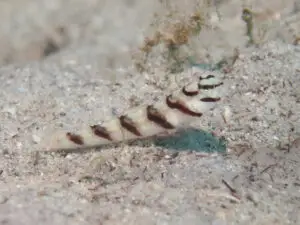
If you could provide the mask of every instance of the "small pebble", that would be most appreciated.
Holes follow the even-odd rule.
[[[8,113],[13,117],[15,118],[16,114],[16,108],[14,107],[7,107],[3,109],[2,112],[7,113]]]
[[[40,143],[41,139],[40,137],[34,134],[33,133],[32,138],[33,142],[36,144]]]
[[[6,196],[0,195],[0,204],[3,204],[7,202],[8,201],[8,197]]]
[[[228,124],[230,122],[232,114],[231,110],[229,106],[225,106],[224,108],[223,117],[225,123]]]

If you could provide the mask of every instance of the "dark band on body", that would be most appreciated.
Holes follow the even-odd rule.
[[[79,135],[69,132],[67,132],[66,135],[69,140],[74,143],[78,145],[83,145],[84,143],[83,138]]]
[[[205,102],[215,102],[220,101],[220,98],[217,98],[208,97],[200,99],[200,101]]]
[[[137,136],[142,136],[142,135],[135,124],[133,120],[127,116],[123,115],[124,116],[120,116],[120,118],[119,118],[121,126],[130,132]]]
[[[201,75],[199,79],[202,80],[208,79],[215,78],[215,76],[210,74],[211,75],[209,75],[205,77],[201,77]]]
[[[183,113],[187,115],[199,117],[203,116],[202,115],[202,113],[196,112],[195,112],[191,110],[187,107],[179,102],[174,102],[170,101],[171,95],[170,95],[166,97],[166,104],[167,104],[169,108],[176,109],[177,109]]]
[[[106,139],[110,141],[114,141],[113,140],[108,130],[104,127],[100,125],[92,125],[94,126],[90,126],[90,127],[95,135],[102,138]]]
[[[166,129],[173,129],[175,128],[172,124],[168,122],[164,115],[161,114],[153,105],[149,105],[148,107],[147,105],[147,118],[151,121],[162,127]]]
[[[209,84],[205,85],[198,84],[198,88],[201,89],[206,90],[213,89],[222,85],[223,85],[223,82],[222,82],[218,84],[214,84],[210,85]]]
[[[193,96],[198,95],[199,91],[187,91],[185,87],[182,88],[182,93],[187,96]]]

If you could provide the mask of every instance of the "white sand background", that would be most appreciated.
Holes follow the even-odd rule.
[[[170,149],[124,145],[75,153],[43,153],[40,146],[51,132],[60,129],[76,130],[87,125],[97,123],[113,115],[118,115],[136,103],[150,103],[178,86],[174,79],[186,79],[192,75],[187,67],[182,73],[172,74],[168,72],[168,64],[162,53],[163,46],[157,47],[149,56],[144,72],[139,73],[134,66],[133,54],[142,44],[145,37],[152,34],[157,25],[151,26],[155,13],[161,18],[174,7],[182,14],[189,14],[195,7],[196,1],[119,1],[96,1],[36,0],[18,1],[14,0],[0,3],[0,181],[0,224],[106,224],[211,224],[215,225],[236,224],[300,224],[300,46],[295,45],[300,25],[299,3],[295,1],[230,1],[214,1],[209,8],[204,2],[201,9],[206,13],[207,25],[200,34],[192,39],[186,52],[194,54],[199,63],[215,63],[224,58],[232,56],[235,48],[239,48],[240,54],[230,73],[222,74],[228,91],[219,107],[201,118],[199,124],[204,130],[216,127],[219,135],[223,135],[228,142],[228,154],[203,157],[198,153],[183,152],[177,155]],[[258,47],[246,47],[245,24],[241,19],[242,7],[248,7],[259,13],[256,18]],[[43,51],[50,40],[59,46],[59,51],[43,59]],[[228,106],[233,115],[226,125],[222,118],[222,112]],[[65,27],[63,35],[57,31],[57,27]]]

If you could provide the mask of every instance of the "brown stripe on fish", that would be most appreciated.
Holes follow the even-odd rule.
[[[175,101],[175,102],[171,100],[172,96],[173,95],[170,95],[166,97],[166,104],[167,104],[169,108],[176,109],[177,109],[183,113],[191,116],[201,117],[202,115],[202,113],[196,112],[193,111],[189,109],[189,108],[177,101]]]
[[[127,116],[123,115],[124,116],[120,116],[120,118],[119,118],[121,126],[130,132],[136,135],[137,136],[142,136],[142,134],[141,134],[133,120]]]
[[[206,84],[204,85],[198,84],[198,88],[201,89],[206,90],[213,89],[222,85],[223,85],[223,82],[218,83],[220,84],[211,84],[213,85]]]
[[[148,107],[147,105],[147,118],[151,121],[162,127],[166,129],[174,129],[175,127],[169,122],[167,120],[164,115],[161,114],[153,105],[149,105]]]
[[[95,135],[102,138],[106,139],[110,141],[114,141],[113,140],[108,130],[104,127],[100,125],[92,125],[94,126],[90,126],[90,127]]]
[[[205,102],[216,102],[221,100],[221,98],[217,98],[208,97],[204,98],[201,98],[200,101]]]
[[[184,88],[183,86],[182,91],[182,93],[187,96],[194,96],[199,94],[199,91],[187,91],[185,86]]]
[[[215,76],[210,74],[211,75],[209,75],[205,77],[201,77],[200,75],[199,80],[203,80],[208,79],[215,78]]]
[[[83,145],[84,143],[83,138],[79,135],[73,133],[67,132],[66,135],[69,140],[78,145]]]

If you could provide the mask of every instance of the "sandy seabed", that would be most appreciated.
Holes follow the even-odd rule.
[[[264,1],[264,5],[258,1],[216,1],[204,9],[205,3],[198,1],[160,1],[99,1],[34,0],[18,1],[0,2],[0,63],[0,224],[138,224],[260,224],[300,224],[300,48],[297,44],[300,24],[299,3],[295,1]],[[204,156],[199,153],[185,151],[175,155],[173,150],[147,146],[122,145],[76,153],[44,153],[40,147],[49,132],[61,128],[73,130],[98,122],[140,103],[150,103],[175,88],[179,81],[189,79],[192,75],[186,65],[181,72],[170,73],[170,66],[163,52],[164,45],[157,46],[143,63],[144,69],[141,73],[135,66],[138,55],[132,55],[142,44],[145,36],[153,34],[165,14],[175,7],[183,14],[194,10],[196,3],[202,5],[202,11],[207,12],[207,26],[186,45],[182,54],[191,54],[200,63],[215,63],[232,56],[234,49],[239,48],[239,54],[229,70],[219,72],[224,79],[227,91],[220,105],[194,125],[210,131],[212,127],[216,128],[216,133],[227,140],[227,153]],[[247,46],[248,39],[245,33],[245,22],[240,18],[244,6],[255,10],[255,38],[260,44]],[[226,124],[222,117],[225,108],[232,113]]]

